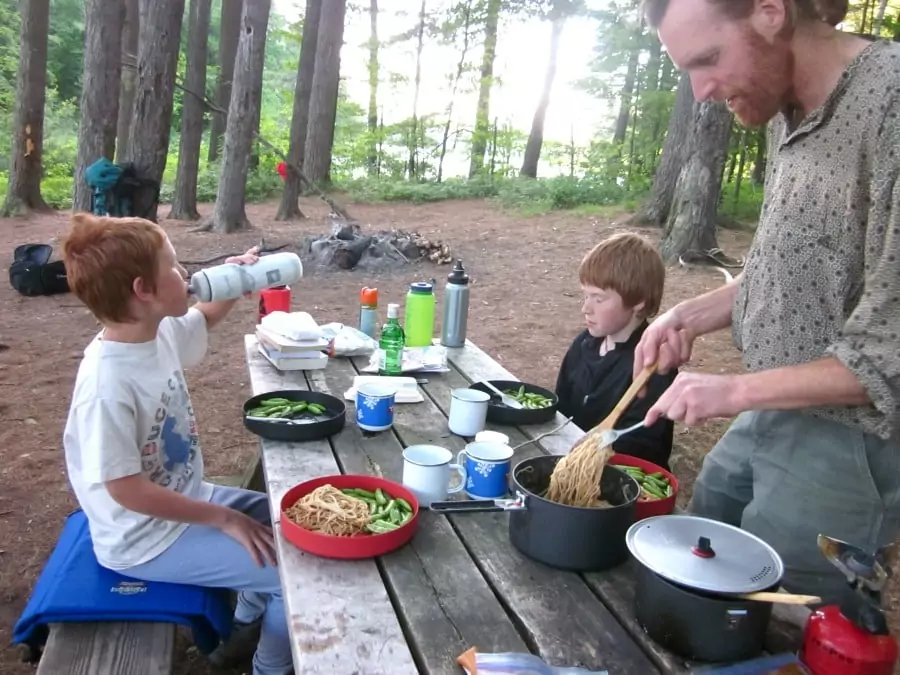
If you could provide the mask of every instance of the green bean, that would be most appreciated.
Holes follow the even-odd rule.
[[[410,504],[405,500],[401,498],[397,498],[397,502],[401,509],[407,512],[412,513],[412,508]]]

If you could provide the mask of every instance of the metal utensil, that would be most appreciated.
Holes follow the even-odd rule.
[[[309,424],[314,422],[317,420],[303,419],[277,418],[249,416],[245,418],[252,421],[267,422],[273,422],[291,425]]]
[[[524,407],[521,403],[507,394],[502,392],[489,381],[483,381],[484,385],[499,396],[504,405],[516,409],[523,409]]]
[[[612,429],[604,430],[600,437],[600,442],[602,448],[610,445],[616,441],[621,437],[644,426],[644,420],[630,427],[619,430]]]

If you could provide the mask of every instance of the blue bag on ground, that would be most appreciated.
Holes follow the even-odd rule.
[[[13,631],[13,644],[25,644],[30,648],[33,658],[37,656],[49,637],[49,623],[115,621],[135,621],[177,623],[190,628],[197,648],[204,653],[209,653],[230,634],[233,616],[230,592],[226,589],[210,589],[189,585],[135,580],[100,566],[94,554],[86,517],[83,511],[77,510],[68,516],[58,541],[39,577],[27,604]]]

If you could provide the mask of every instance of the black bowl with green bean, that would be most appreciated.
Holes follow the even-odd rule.
[[[336,434],[344,427],[346,419],[346,404],[340,399],[324,393],[305,390],[281,390],[255,396],[247,400],[243,407],[244,426],[254,434],[270,440],[294,442],[316,440]]]
[[[471,388],[488,393],[491,397],[488,407],[487,420],[496,424],[519,425],[540,424],[552,421],[556,415],[558,403],[558,398],[554,392],[540,386],[518,381],[496,380],[487,380],[497,389],[519,402],[523,407],[519,409],[507,406],[496,393],[491,390],[482,382],[472,383]]]

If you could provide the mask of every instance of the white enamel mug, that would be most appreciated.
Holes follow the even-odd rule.
[[[450,451],[439,446],[429,445],[414,445],[406,448],[403,452],[404,461],[402,482],[416,497],[421,507],[426,507],[435,501],[444,501],[448,495],[462,491],[465,487],[466,479],[465,469],[457,464],[451,464],[453,456]],[[451,475],[455,472],[461,477],[458,485],[450,487]]]
[[[497,443],[503,445],[509,445],[509,437],[503,433],[491,430],[485,430],[477,433],[474,438],[475,442],[480,442]]]
[[[490,397],[488,393],[468,388],[458,388],[451,391],[451,401],[448,419],[448,425],[451,432],[457,435],[465,437],[473,437],[484,429]]]

